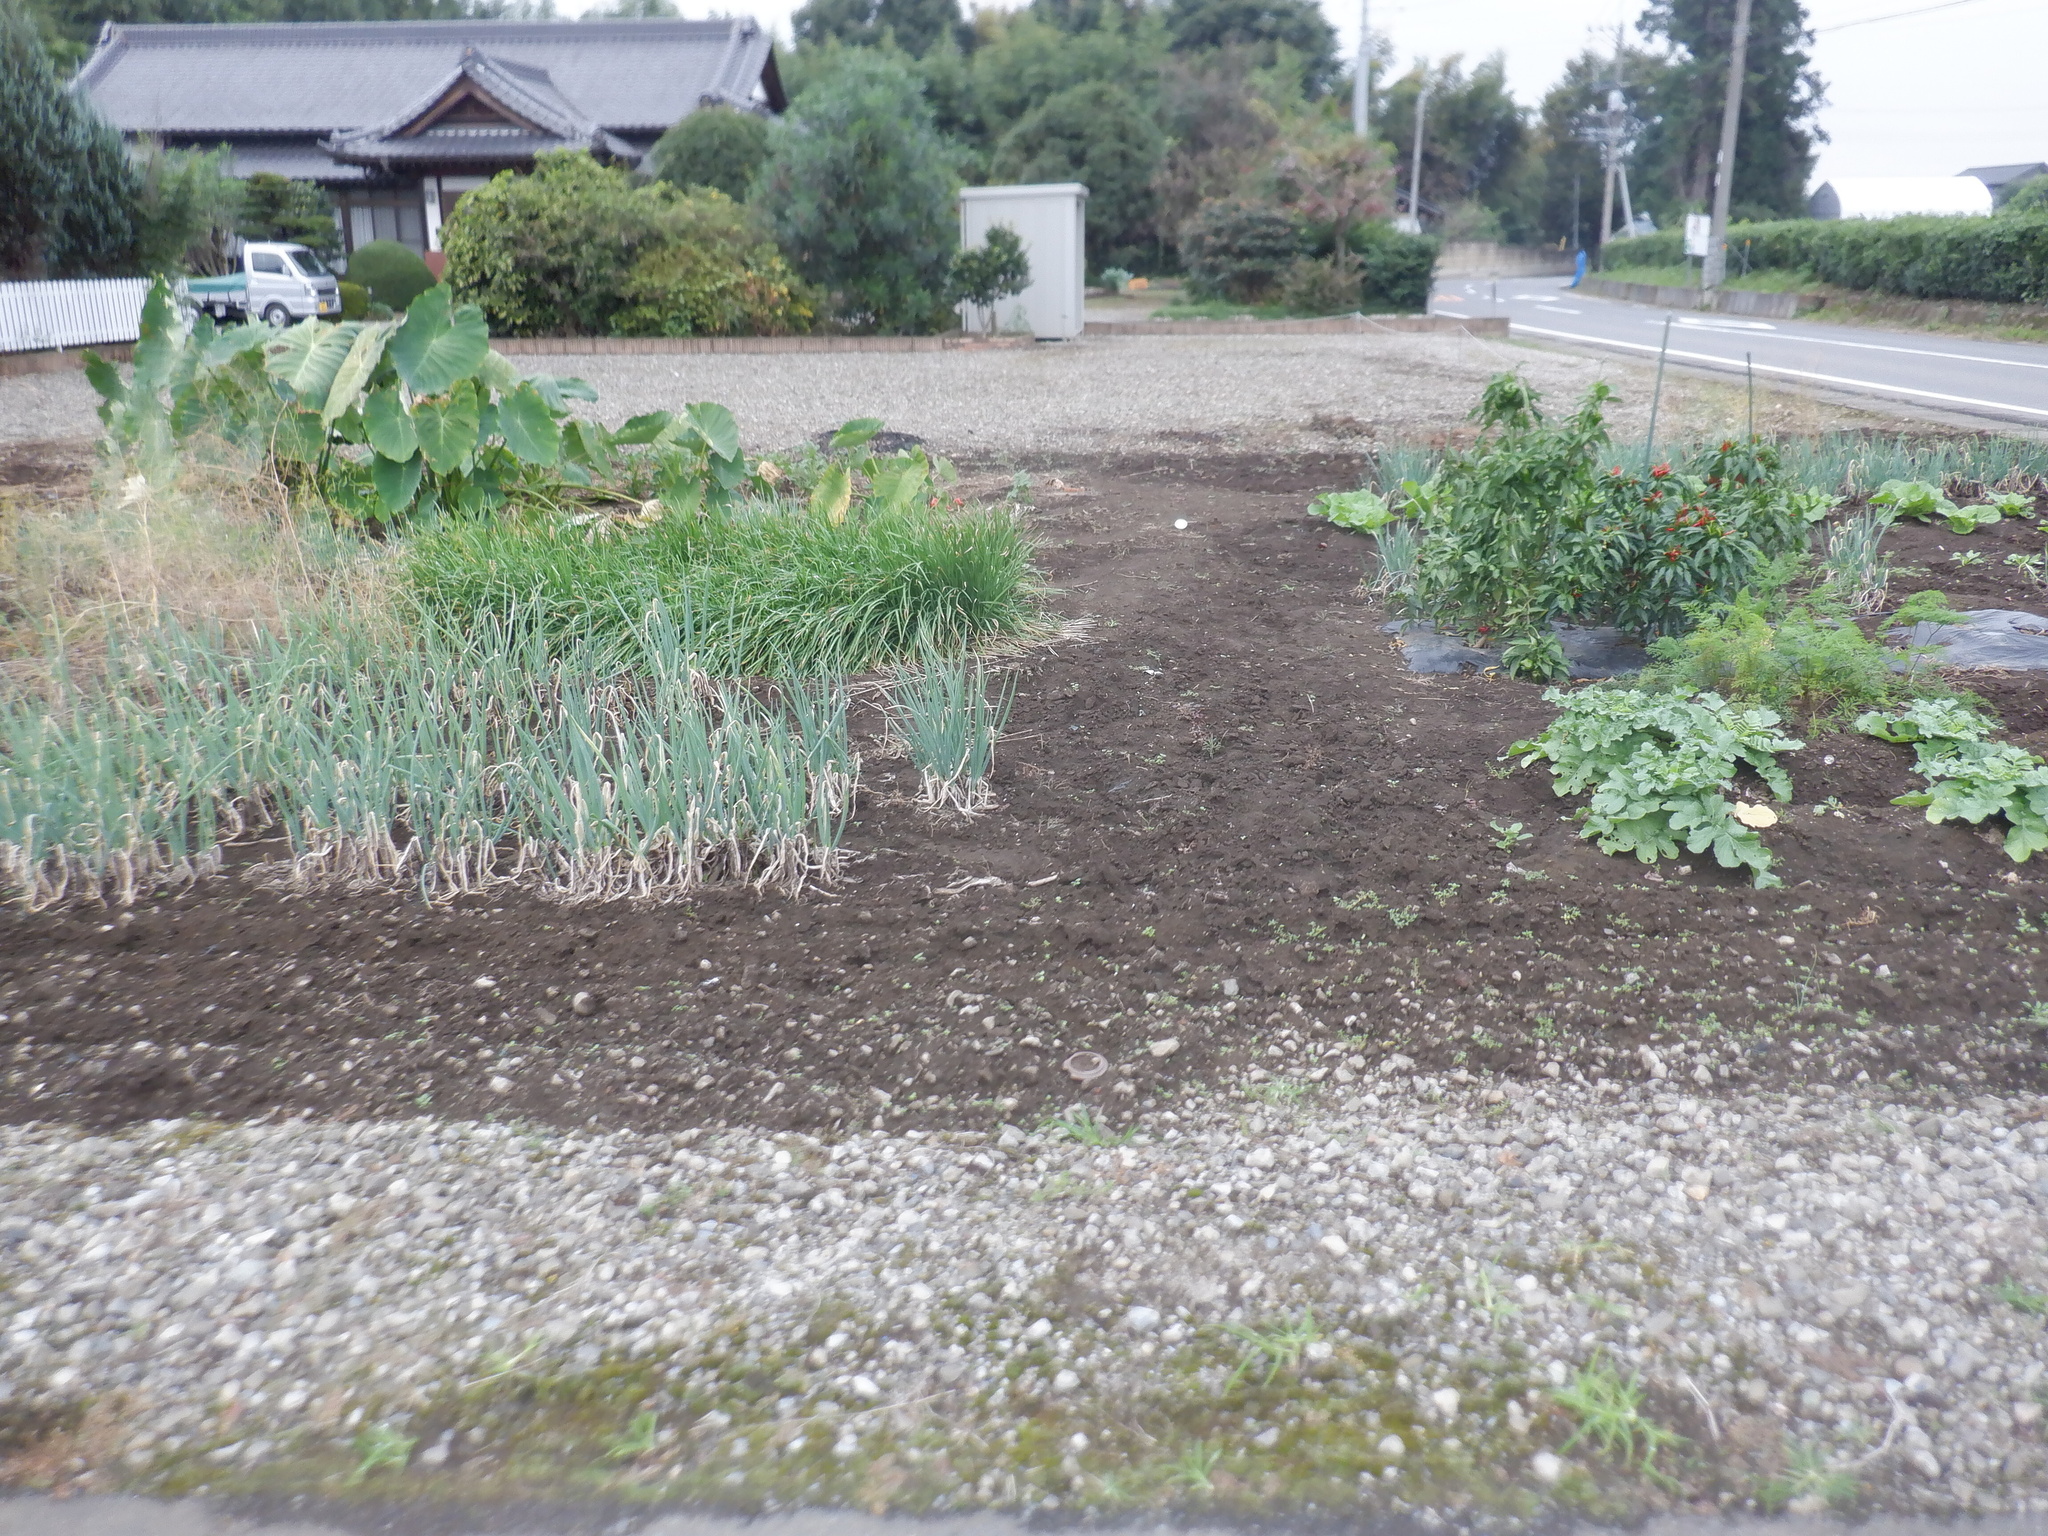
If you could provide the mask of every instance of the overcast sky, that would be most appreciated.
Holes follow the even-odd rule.
[[[1970,166],[2048,160],[2048,4],[2041,0],[1959,0],[1928,10],[1929,0],[1808,0],[1817,66],[1828,88],[1820,123],[1831,141],[1822,146],[1814,178],[1895,175],[1953,175]],[[1569,59],[1593,42],[1610,48],[1617,22],[1631,29],[1643,0],[1369,0],[1373,27],[1391,37],[1403,69],[1416,57],[1438,58],[1457,51],[1473,62],[1495,51],[1504,52],[1510,86],[1522,102],[1535,104]],[[729,0],[716,9],[755,15],[787,38],[789,14],[802,0]],[[1360,17],[1355,0],[1321,0],[1348,54],[1356,46]],[[563,14],[576,14],[589,0],[557,0]],[[685,2],[686,15],[712,9]]]

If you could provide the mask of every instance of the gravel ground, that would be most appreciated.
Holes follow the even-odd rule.
[[[857,416],[875,415],[956,455],[1330,450],[1376,441],[1424,439],[1459,430],[1488,376],[1519,367],[1561,408],[1604,377],[1623,397],[1610,418],[1617,439],[1640,437],[1647,424],[1653,374],[1645,364],[1454,335],[1252,336],[1233,338],[1104,338],[1035,348],[931,353],[726,354],[693,356],[567,356],[533,360],[538,370],[581,375],[598,388],[598,415],[613,424],[637,413],[710,398],[733,408],[750,448],[783,447]],[[0,443],[89,436],[96,431],[95,398],[80,373],[0,378]],[[1740,387],[1673,374],[1666,380],[1659,433],[1679,436],[1732,430],[1746,408]],[[1889,417],[1809,404],[1797,396],[1768,394],[1761,399],[1758,425],[1777,432],[1890,422]]]
[[[0,1425],[15,1448],[0,1481],[72,1490],[425,1492],[458,1499],[582,1485],[759,1510],[819,1502],[901,1509],[1437,1510],[1509,1525],[1556,1506],[1609,1516],[1661,1507],[1887,1508],[1903,1513],[2048,1511],[2042,1401],[2048,1393],[2048,1102],[1978,1097],[1930,1110],[1859,1089],[1794,1098],[1693,1099],[1660,1083],[1489,1087],[1408,1076],[1405,1062],[1361,1082],[1302,1017],[1273,1061],[1218,1097],[1151,1114],[1128,1146],[1042,1128],[933,1136],[579,1135],[437,1121],[222,1126],[160,1121],[108,1138],[37,1125],[0,1130]]]

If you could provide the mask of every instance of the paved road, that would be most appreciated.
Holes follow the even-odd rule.
[[[1514,335],[1580,348],[1591,347],[1655,356],[1669,317],[1669,358],[1697,367],[1741,373],[1750,358],[1758,377],[1904,400],[1996,421],[2048,427],[2048,345],[1890,332],[1841,325],[1665,311],[1649,306],[1593,297],[1569,288],[1567,278],[1442,280],[1432,301],[1432,312],[1471,316],[1508,314]]]

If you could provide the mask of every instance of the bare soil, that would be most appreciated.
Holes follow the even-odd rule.
[[[1551,718],[1537,688],[1492,677],[1408,674],[1359,587],[1362,543],[1304,517],[1311,493],[1359,480],[1352,458],[1234,459],[1210,451],[1176,459],[1064,460],[1040,465],[1042,561],[1076,636],[1020,657],[1021,689],[997,776],[1000,807],[972,821],[937,819],[911,805],[901,764],[870,758],[849,879],[801,898],[725,887],[667,906],[566,908],[511,888],[443,910],[390,894],[277,895],[246,872],[276,846],[239,849],[244,864],[195,891],[132,910],[0,915],[0,1008],[9,1012],[0,1117],[110,1125],[156,1116],[435,1115],[663,1129],[731,1122],[820,1130],[878,1119],[897,1129],[1029,1121],[1080,1100],[1111,1122],[1206,1094],[1299,1093],[1261,1078],[1267,1045],[1288,1030],[1324,1046],[1323,1093],[1388,1070],[1739,1085],[1891,1078],[1908,1094],[2048,1088],[2040,1007],[2048,869],[2012,865],[1984,830],[1929,823],[1889,800],[1915,786],[1908,750],[1852,735],[1819,734],[1788,760],[1798,800],[1768,837],[1786,884],[1763,893],[1707,862],[1659,871],[1593,849],[1541,771],[1511,771],[1501,754]],[[1938,530],[1901,529],[1901,554],[1963,606],[2034,606],[2001,560],[2041,534],[2011,522],[1963,541]],[[1975,674],[1968,681],[2036,749],[2048,745],[2042,680]],[[1102,1052],[1112,1069],[1084,1087],[1062,1065],[1077,1051]],[[1945,553],[1965,543],[1985,561],[1956,571]]]

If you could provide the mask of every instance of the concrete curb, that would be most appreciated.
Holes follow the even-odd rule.
[[[1828,301],[1824,295],[1785,292],[1771,293],[1722,288],[1707,294],[1698,289],[1626,283],[1590,276],[1581,283],[1581,291],[1602,297],[1672,309],[1703,310],[1762,318],[1787,319],[1824,307]]]
[[[1446,316],[1389,315],[1376,317],[1350,316],[1294,320],[1189,320],[1091,321],[1085,325],[1086,336],[1253,336],[1317,334],[1455,333],[1507,337],[1510,324],[1506,317],[1462,318]]]

